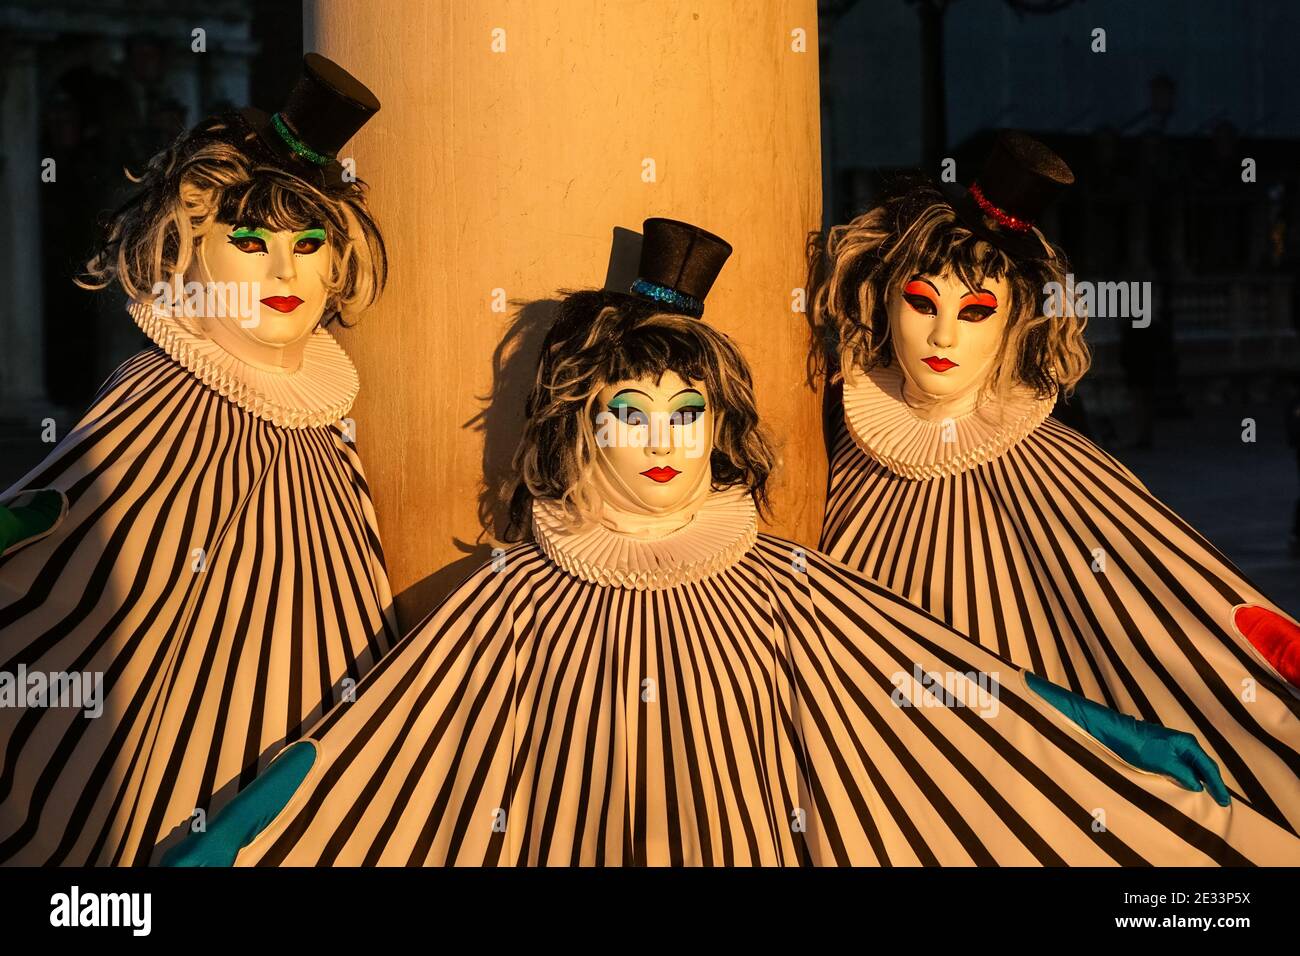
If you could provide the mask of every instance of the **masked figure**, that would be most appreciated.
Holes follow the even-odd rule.
[[[1296,625],[1243,577],[1242,573],[1110,455],[1049,416],[1058,393],[1068,392],[1088,368],[1088,355],[1065,256],[1032,225],[1051,197],[1074,179],[1064,161],[1022,134],[1003,134],[979,179],[969,189],[916,186],[830,233],[826,274],[815,307],[834,372],[843,379],[821,546],[827,553],[932,613],[989,651],[1123,713],[1195,734],[1223,769],[1230,787],[1292,832],[1300,825],[1300,735]]]
[[[379,294],[387,272],[384,247],[360,185],[334,154],[380,106],[369,90],[335,64],[312,53],[286,107],[272,117],[251,109],[206,119],[149,162],[136,196],[117,212],[84,282],[94,288],[117,282],[131,297],[130,315],[154,344],[122,365],[101,389],[91,408],[42,464],[0,498],[28,522],[0,561],[0,673],[13,676],[0,715],[0,861],[28,864],[144,864],[168,835],[214,811],[329,708],[395,640],[391,600],[373,509],[346,415],[359,386],[354,367],[323,326],[359,312]]]
[[[1297,842],[1243,804],[1232,806],[1205,752],[1186,735],[1121,718],[1003,662],[862,576],[755,527],[774,457],[758,423],[748,367],[729,340],[697,318],[730,246],[683,222],[647,220],[639,276],[630,294],[591,290],[568,294],[543,348],[516,462],[520,482],[511,505],[518,530],[531,525],[534,541],[511,548],[466,580],[305,739],[290,747],[208,827],[169,854],[169,865],[619,865],[1267,863],[1298,860]]]

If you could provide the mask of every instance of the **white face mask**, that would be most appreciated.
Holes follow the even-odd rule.
[[[591,478],[604,506],[602,521],[616,530],[645,537],[665,533],[688,522],[711,489],[711,459],[715,418],[703,386],[689,383],[670,370],[657,381],[642,379],[622,381],[604,387],[597,396],[595,430],[597,453]]]
[[[972,407],[1000,351],[1010,311],[1010,288],[1005,278],[985,280],[972,290],[954,276],[917,275],[909,279],[889,303],[888,312],[894,359],[905,378],[905,395],[916,405],[941,405],[951,412],[954,405],[968,405]]]
[[[330,260],[325,229],[282,231],[217,222],[202,236],[186,278],[187,282],[197,281],[218,292],[205,300],[219,307],[205,309],[201,319],[203,330],[217,343],[240,359],[258,365],[297,367],[303,345],[320,323],[328,299],[326,287]]]

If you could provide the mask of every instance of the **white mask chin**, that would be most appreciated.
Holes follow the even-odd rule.
[[[604,454],[598,452],[588,477],[601,504],[600,523],[615,532],[639,538],[655,538],[663,536],[689,524],[711,491],[711,469],[707,467],[698,469],[694,487],[677,503],[669,507],[656,507],[645,503],[630,489],[615,469],[610,466]]]
[[[958,392],[940,395],[926,391],[917,381],[905,363],[894,363],[899,366],[905,380],[904,397],[910,406],[918,411],[932,411],[946,415],[961,414],[972,410],[978,405],[980,392],[994,363],[996,355],[988,357],[967,386]]]

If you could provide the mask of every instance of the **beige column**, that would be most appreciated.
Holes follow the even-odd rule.
[[[609,264],[613,227],[636,230],[648,215],[687,219],[727,238],[736,248],[708,301],[707,319],[737,340],[755,369],[761,414],[782,444],[783,462],[770,530],[815,546],[823,508],[825,475],[818,397],[805,382],[808,333],[798,289],[804,284],[803,236],[821,222],[816,17],[815,0],[695,0],[426,0],[307,0],[305,45],[340,62],[374,89],[384,108],[350,146],[359,177],[369,182],[391,254],[392,281],[382,302],[340,338],[359,368],[363,389],[353,414],[404,626],[491,554],[495,495],[506,483],[536,351],[558,289],[603,285],[609,273],[629,282],[627,259]]]

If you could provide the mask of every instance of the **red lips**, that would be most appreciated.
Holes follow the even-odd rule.
[[[641,474],[659,483],[666,483],[681,473],[679,471],[670,467],[660,466],[643,471]]]
[[[304,301],[296,296],[272,296],[260,300],[264,305],[283,313],[288,313],[293,311]]]
[[[957,367],[957,363],[945,358],[941,358],[936,356],[932,356],[921,359],[932,369],[937,372],[944,372],[952,368]]]

